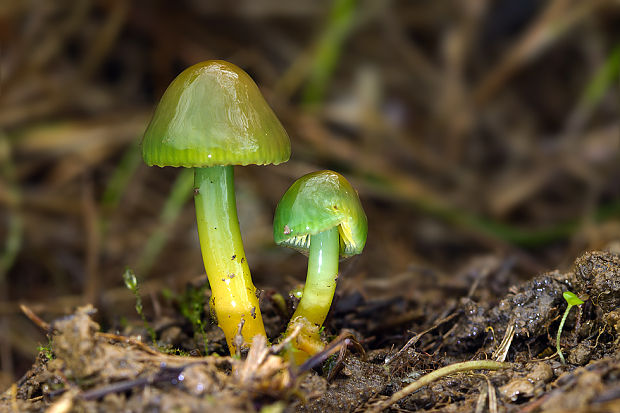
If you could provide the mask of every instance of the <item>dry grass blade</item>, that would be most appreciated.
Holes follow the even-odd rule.
[[[585,2],[577,0],[552,0],[538,19],[513,47],[508,51],[498,65],[491,70],[474,92],[474,101],[477,106],[484,106],[493,96],[519,69],[532,59],[541,54],[544,49],[549,47],[557,40],[598,8],[610,2],[606,0],[594,0]]]
[[[494,361],[482,360],[477,361],[471,361],[458,363],[446,366],[429,373],[395,393],[388,399],[370,407],[366,412],[373,413],[378,413],[407,396],[413,393],[422,387],[427,385],[437,380],[446,376],[461,372],[479,370],[496,370],[505,369],[510,367],[510,363],[502,363]]]
[[[50,324],[43,320],[37,315],[27,306],[25,304],[21,304],[20,307],[21,310],[28,319],[29,319],[43,331],[46,333],[51,333],[53,330]]]
[[[422,332],[415,335],[410,339],[407,342],[397,353],[392,356],[386,357],[384,363],[389,364],[401,356],[408,348],[417,343],[417,342],[422,336],[435,329],[441,325],[449,321],[461,313],[456,312],[438,321],[431,327]]]
[[[267,344],[267,339],[263,336],[255,336],[245,361],[241,362],[234,370],[233,375],[242,388],[249,389],[254,392],[260,394],[278,395],[283,396],[289,393],[292,388],[295,381],[293,375],[289,372],[288,364],[280,357],[272,354],[271,350]]]
[[[508,327],[500,344],[497,349],[492,356],[495,361],[501,362],[505,361],[513,339],[515,334],[515,324],[512,320]]]

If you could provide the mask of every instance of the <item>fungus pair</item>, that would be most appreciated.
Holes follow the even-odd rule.
[[[290,142],[286,132],[252,80],[243,70],[225,61],[207,61],[192,66],[181,73],[166,90],[143,137],[142,146],[143,157],[147,165],[195,168],[195,205],[199,238],[205,268],[212,292],[211,305],[215,312],[218,324],[224,331],[229,349],[233,354],[239,349],[235,339],[240,329],[243,345],[250,344],[256,335],[266,336],[259,305],[257,289],[253,285],[240,234],[235,199],[233,165],[263,164],[280,164],[290,158]],[[360,253],[365,243],[367,221],[355,191],[341,175],[329,170],[303,176],[287,191],[278,206],[274,223],[274,237],[277,242],[309,253],[308,277],[303,296],[289,326],[304,325],[298,344],[301,351],[312,355],[323,347],[318,332],[327,314],[334,292],[338,269],[338,254],[345,256]]]

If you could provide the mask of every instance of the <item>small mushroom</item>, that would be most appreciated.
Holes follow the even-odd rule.
[[[288,325],[286,334],[290,334],[299,325],[301,330],[295,341],[297,349],[309,355],[318,353],[324,346],[319,334],[320,329],[328,313],[335,291],[338,274],[339,257],[349,257],[361,253],[366,242],[367,230],[367,219],[356,191],[343,176],[333,171],[326,170],[308,174],[297,180],[286,192],[277,206],[274,219],[274,239],[277,244],[287,246],[308,254],[308,266],[306,282],[300,302]]]
[[[213,60],[191,66],[176,77],[165,92],[143,137],[142,150],[144,161],[149,165],[195,168],[195,202],[198,231],[203,259],[212,292],[212,304],[220,326],[224,331],[230,351],[234,354],[236,350],[235,337],[241,325],[244,345],[251,343],[254,335],[266,336],[256,292],[245,256],[238,221],[234,188],[233,165],[263,164],[278,164],[290,158],[290,142],[286,132],[249,75],[229,62]]]

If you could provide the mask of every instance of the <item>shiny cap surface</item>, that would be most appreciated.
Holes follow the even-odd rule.
[[[167,166],[200,167],[219,165],[277,164],[288,160],[290,156],[290,141],[286,132],[250,76],[238,67],[225,61],[212,60],[199,63],[188,68],[175,78],[163,95],[142,140],[142,151],[144,160],[148,165]]]
[[[340,255],[346,257],[362,253],[365,244],[368,229],[366,216],[356,191],[342,175],[332,171],[326,170],[308,174],[298,179],[286,192],[277,206],[274,218],[274,242],[305,252],[309,248],[311,236],[337,226],[340,234]]]

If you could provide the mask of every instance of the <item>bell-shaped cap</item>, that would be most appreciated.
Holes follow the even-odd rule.
[[[191,66],[176,77],[165,92],[143,137],[142,150],[144,160],[148,165],[166,166],[205,167],[219,165],[276,164],[287,161],[290,156],[290,140],[285,130],[265,100],[254,81],[239,67],[225,61],[211,60]]]
[[[356,191],[342,175],[332,171],[326,170],[308,174],[298,179],[285,193],[277,206],[274,219],[274,239],[276,243],[296,249],[304,253],[309,249],[311,236],[337,226],[340,234],[340,256],[347,257],[361,253],[365,244],[367,235],[367,219]]]

